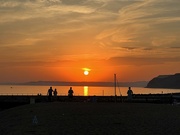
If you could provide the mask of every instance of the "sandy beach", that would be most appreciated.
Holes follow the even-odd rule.
[[[1,119],[0,120],[0,135],[163,135],[167,134],[172,135],[180,135],[180,106],[176,105],[156,104],[146,104],[138,103],[140,104],[130,103],[99,103],[77,102],[53,102],[51,103],[45,103],[31,104],[17,107],[5,110],[0,112]]]

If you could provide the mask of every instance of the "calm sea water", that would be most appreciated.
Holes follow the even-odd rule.
[[[47,95],[47,92],[49,88],[49,86],[36,86],[18,85],[0,85],[0,95],[36,95],[39,93],[41,93],[43,95]],[[83,86],[72,86],[74,93],[75,96],[94,96],[92,95],[101,96],[114,96],[115,94],[115,88],[113,87],[101,87]],[[159,89],[138,87],[131,87],[133,91],[134,94],[147,94],[152,93],[150,94],[167,93],[175,93],[180,92],[180,89]],[[52,86],[54,90],[56,88],[58,92],[58,95],[67,95],[67,93],[69,89],[70,86]],[[126,94],[129,87],[116,87],[116,94],[118,97],[121,93],[124,96],[128,95]]]

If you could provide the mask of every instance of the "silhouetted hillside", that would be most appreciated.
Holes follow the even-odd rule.
[[[53,81],[38,81],[36,82],[17,83],[6,83],[6,85],[35,85],[50,86],[95,86],[104,87],[102,86],[107,87],[112,87],[114,86],[114,82],[69,82]],[[117,87],[144,87],[146,86],[148,82],[144,81],[140,81],[136,82],[119,82],[117,83]]]
[[[147,85],[147,88],[167,88],[180,89],[180,73],[177,73],[173,75],[159,75],[159,76],[154,78],[150,81],[149,82]]]

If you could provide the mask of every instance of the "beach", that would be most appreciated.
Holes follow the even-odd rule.
[[[30,104],[4,110],[0,112],[1,119],[0,120],[0,134],[3,135],[142,135],[163,135],[167,134],[172,135],[179,135],[180,133],[179,122],[180,124],[180,106],[176,105],[164,104],[135,103],[105,103],[79,102],[48,102],[44,103]]]

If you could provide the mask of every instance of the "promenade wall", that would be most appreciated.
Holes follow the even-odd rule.
[[[127,97],[128,96],[75,96],[71,99],[70,99],[66,96],[62,96],[52,97],[51,103],[52,102],[115,102],[122,103],[126,102],[133,103],[149,103],[168,104],[172,104],[175,102],[179,103],[180,101],[180,93],[177,93],[173,94],[138,94],[134,95],[132,100],[128,100]],[[43,102],[49,102],[48,97],[43,95],[4,95],[0,95],[0,110],[1,110],[13,107],[20,106],[18,105],[33,104]]]

